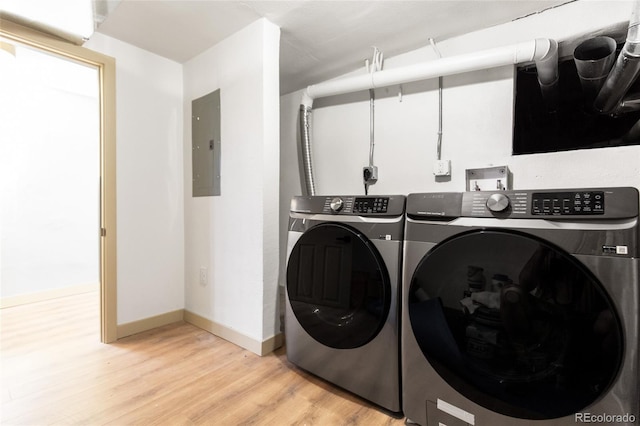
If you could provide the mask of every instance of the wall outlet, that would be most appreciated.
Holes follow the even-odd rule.
[[[450,176],[451,174],[451,164],[450,160],[438,160],[434,163],[434,167],[433,172],[435,176]]]
[[[372,185],[376,183],[378,179],[378,170],[377,166],[366,166],[364,167],[363,168],[363,182],[368,185]]]
[[[199,277],[199,281],[200,285],[205,286],[208,284],[208,273],[207,268],[203,267],[200,268]]]

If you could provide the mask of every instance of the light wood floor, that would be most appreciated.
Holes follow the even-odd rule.
[[[283,349],[262,358],[186,323],[177,323],[123,339],[114,344],[106,345],[99,342],[98,293],[89,293],[54,300],[0,310],[0,348],[2,401],[0,419],[1,425],[250,425],[402,425],[405,421],[390,416],[363,400],[339,389],[298,369],[288,362]]]

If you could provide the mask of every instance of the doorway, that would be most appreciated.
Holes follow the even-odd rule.
[[[3,188],[3,196],[10,194],[12,203],[3,207],[3,229],[8,223],[3,257],[8,260],[8,267],[1,269],[9,279],[2,280],[3,294],[23,291],[25,282],[20,282],[20,277],[36,285],[31,291],[41,291],[48,274],[47,291],[66,285],[53,271],[62,265],[77,286],[90,285],[92,278],[99,282],[101,330],[101,341],[107,343],[117,340],[116,290],[115,143],[115,61],[111,58],[3,20],[0,36],[5,48],[1,53],[5,61],[17,60],[19,56],[48,66],[39,73],[37,84],[25,85],[15,84],[19,79],[3,78],[1,90],[5,91],[3,105],[5,117],[22,111],[27,120],[12,120],[6,131],[13,141],[26,146],[3,146],[3,158],[9,158],[16,154],[21,157],[15,166],[4,167],[10,174],[2,178],[12,189]],[[81,105],[73,111],[66,108],[71,97]],[[2,63],[3,74],[17,64]],[[37,86],[48,94],[28,92]],[[43,88],[42,80],[50,80],[49,88]],[[17,255],[21,252],[26,255],[16,262]],[[64,257],[65,252],[73,256]]]
[[[0,84],[0,159],[0,192],[2,199],[0,244],[3,250],[0,260],[2,307],[99,289],[99,100],[98,69],[20,45],[12,45],[14,52],[0,56],[3,78]]]

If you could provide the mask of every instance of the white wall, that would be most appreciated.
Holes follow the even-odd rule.
[[[511,156],[514,95],[514,68],[509,66],[444,78],[442,158],[452,161],[452,175],[450,179],[435,178],[431,171],[435,160],[438,123],[438,102],[437,79],[403,86],[402,102],[397,98],[398,87],[377,90],[375,108],[375,163],[379,168],[379,182],[369,189],[374,194],[465,190],[465,169],[507,164],[513,173],[513,188],[536,188],[610,186],[640,186],[640,146],[580,150],[557,153]],[[361,174],[362,167],[368,164],[369,140],[369,112],[368,93],[355,94],[316,100],[313,113],[313,155],[317,194],[363,194]],[[560,41],[629,20],[631,8],[630,1],[601,2],[600,1],[572,3],[503,25],[437,43],[442,56],[450,56],[542,37],[554,38]],[[300,92],[282,96],[282,176],[287,179],[281,186],[281,207],[288,208],[289,199],[302,191],[297,162],[299,144],[295,142]],[[385,69],[436,59],[433,49],[426,47],[385,61]],[[281,217],[281,240],[286,241],[287,217],[284,213]],[[280,281],[284,282],[284,251]],[[351,74],[364,73],[363,68]]]
[[[184,265],[183,152],[182,65],[102,34],[97,33],[83,46],[116,58],[117,192],[117,308],[118,324],[124,324],[184,308]]]
[[[185,267],[186,310],[258,342],[263,342],[277,334],[276,298],[279,251],[278,236],[279,190],[279,129],[278,125],[279,103],[279,29],[264,18],[252,24],[184,64],[184,123],[190,123],[191,101],[220,88],[221,96],[221,195],[213,197],[191,197],[191,128],[186,124],[184,135],[184,193],[186,250]],[[208,285],[199,284],[199,271],[202,266],[208,270]]]

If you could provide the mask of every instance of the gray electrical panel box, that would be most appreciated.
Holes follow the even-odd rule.
[[[221,116],[220,99],[220,89],[192,101],[192,197],[220,195]]]

